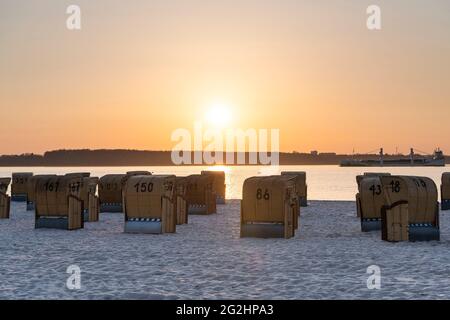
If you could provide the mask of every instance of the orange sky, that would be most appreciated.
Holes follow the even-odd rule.
[[[383,146],[388,153],[397,147],[404,152],[411,146],[430,152],[439,146],[450,154],[450,4],[447,0],[422,1],[416,0],[376,1],[382,8],[382,31],[372,32],[366,28],[366,7],[375,1],[348,0],[316,1],[282,0],[230,0],[76,1],[82,9],[82,31],[67,31],[65,8],[74,1],[25,1],[4,0],[0,4],[0,154],[35,152],[63,148],[126,148],[170,150],[175,144],[169,139],[176,128],[192,128],[194,120],[202,120],[213,102],[229,105],[232,113],[230,126],[242,128],[280,128],[281,151],[308,151],[365,152]]]

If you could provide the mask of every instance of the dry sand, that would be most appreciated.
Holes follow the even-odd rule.
[[[34,215],[26,212],[24,204],[12,203],[11,220],[0,220],[0,299],[220,299],[422,299],[450,298],[450,256],[449,251],[450,229],[450,213],[441,213],[441,242],[389,244],[380,240],[380,232],[361,234],[354,202],[311,201],[309,208],[302,208],[301,227],[294,239],[239,239],[239,201],[231,201],[225,206],[218,206],[218,214],[210,216],[191,216],[189,225],[178,227],[176,234],[156,235],[131,235],[123,233],[123,214],[101,214],[100,223],[87,223],[84,230],[72,231],[34,229]],[[81,290],[66,289],[67,266],[77,264],[81,269]],[[368,290],[366,267],[375,264],[381,268],[381,290]]]

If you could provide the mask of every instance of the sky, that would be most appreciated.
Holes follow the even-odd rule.
[[[118,148],[156,150],[171,150],[176,143],[170,140],[172,133],[179,128],[193,129],[194,121],[205,121],[209,127],[227,118],[226,128],[280,129],[280,151],[367,152],[383,146],[386,152],[401,151],[407,153],[411,146],[431,153],[436,146],[450,154],[450,2],[446,0],[309,0],[130,0],[0,0],[0,154],[37,153],[55,149],[92,148]],[[66,7],[76,3],[81,9],[81,30],[71,31],[66,28]],[[376,3],[381,9],[381,30],[373,31],[366,29],[367,7]]]

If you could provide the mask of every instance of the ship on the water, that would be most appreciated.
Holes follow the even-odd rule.
[[[342,167],[402,167],[427,166],[436,167],[445,166],[445,157],[443,153],[440,149],[436,149],[432,155],[416,155],[412,147],[410,151],[409,157],[405,157],[391,158],[393,157],[386,158],[382,147],[379,154],[379,159],[351,159],[343,160],[340,165]]]

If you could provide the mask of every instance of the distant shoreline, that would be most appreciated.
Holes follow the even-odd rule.
[[[43,155],[32,154],[12,155],[6,155],[0,156],[0,167],[118,167],[127,166],[131,167],[154,166],[176,166],[171,159],[171,151],[123,150],[125,149],[113,150],[103,149],[95,150],[83,149],[81,150],[58,150],[45,152]],[[319,153],[315,152],[307,153],[301,153],[295,152],[289,153],[283,152],[279,154],[280,165],[339,165],[343,159],[378,159],[380,155],[374,154],[364,154],[352,155],[331,153]],[[257,164],[251,163],[248,160],[252,154],[246,152],[243,156],[247,159],[245,164],[237,164],[229,166],[262,166],[261,162]],[[392,157],[408,159],[409,155],[384,155],[385,160]],[[177,166],[208,166],[212,164],[202,163],[204,164],[182,164]],[[450,164],[450,158],[446,156],[446,164]],[[215,165],[225,165],[220,162]],[[237,159],[238,153],[233,155]]]

